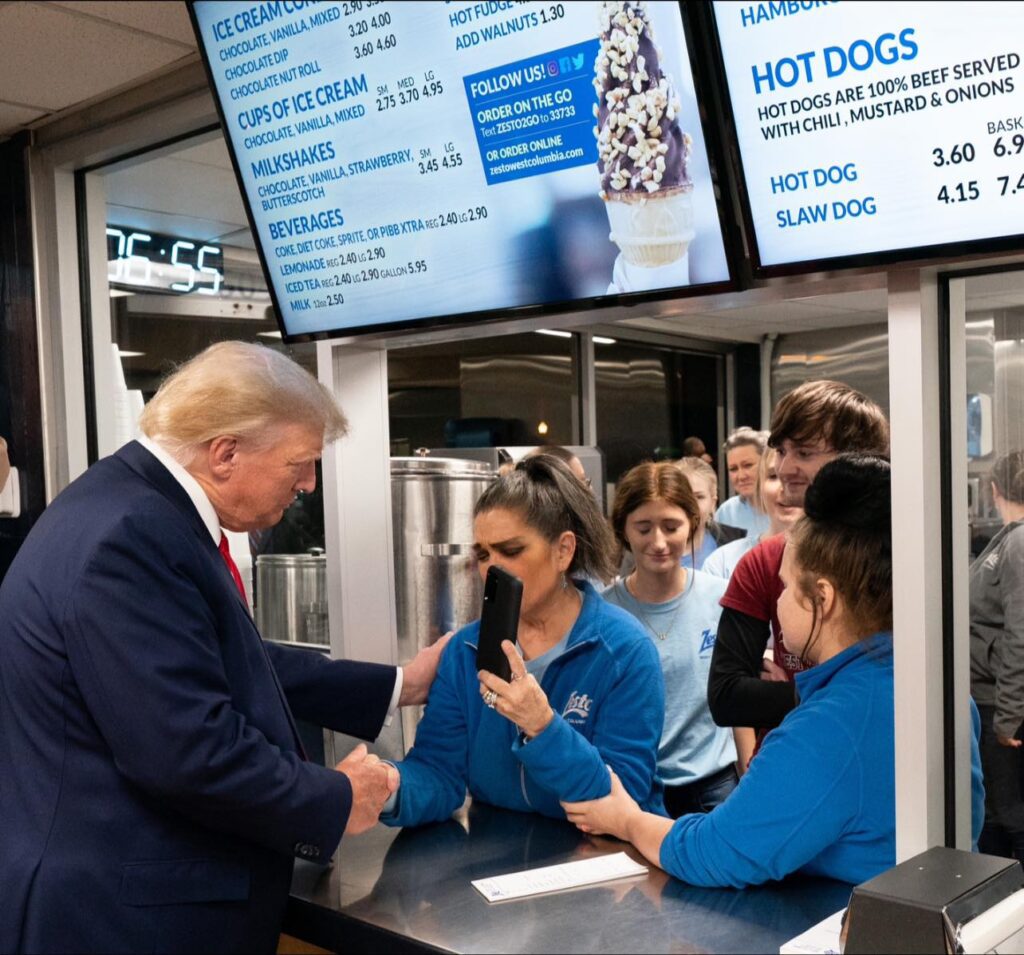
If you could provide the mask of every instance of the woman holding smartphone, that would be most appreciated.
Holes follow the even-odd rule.
[[[521,460],[512,472],[499,477],[482,495],[474,508],[474,548],[482,577],[493,564],[522,580],[523,590],[516,644],[502,644],[512,672],[509,681],[476,668],[479,621],[458,631],[445,650],[412,751],[397,765],[402,783],[380,821],[399,827],[444,820],[463,803],[467,790],[473,798],[506,808],[564,818],[560,800],[596,799],[610,793],[609,765],[630,797],[650,811],[662,812],[661,794],[655,779],[656,753],[664,716],[664,687],[657,653],[633,616],[606,603],[590,584],[573,578],[582,575],[607,580],[613,575],[613,538],[592,494],[559,459],[542,454]]]
[[[856,883],[870,878],[895,864],[895,826],[892,625],[892,557],[890,519],[890,470],[886,460],[865,455],[843,455],[823,467],[806,494],[805,515],[790,532],[780,572],[784,588],[777,611],[791,649],[815,665],[796,675],[799,703],[767,737],[760,752],[730,798],[708,815],[687,815],[674,822],[645,813],[612,776],[612,794],[603,799],[566,805],[568,817],[586,832],[607,832],[632,842],[648,859],[683,881],[698,885],[739,887],[782,878],[795,870]]]

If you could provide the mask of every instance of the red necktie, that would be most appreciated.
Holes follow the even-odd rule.
[[[222,531],[222,535],[219,546],[219,550],[228,568],[232,578],[238,590],[243,602],[247,603],[246,594],[240,573],[231,555],[228,542],[226,535]]]

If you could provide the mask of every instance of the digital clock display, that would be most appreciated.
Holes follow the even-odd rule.
[[[108,280],[112,286],[167,291],[179,294],[193,293],[212,296],[219,294],[224,281],[222,248],[200,241],[151,232],[136,231],[123,226],[109,225],[106,229],[107,245]]]

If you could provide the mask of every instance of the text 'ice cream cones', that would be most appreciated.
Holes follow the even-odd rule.
[[[605,199],[611,230],[610,236],[630,265],[651,268],[663,267],[684,257],[694,236],[693,186],[687,167],[692,139],[678,127],[680,105],[670,80],[662,71],[644,0],[612,0],[600,4],[601,43],[595,66],[596,112],[601,196]]]

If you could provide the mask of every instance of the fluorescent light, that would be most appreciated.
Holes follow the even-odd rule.
[[[280,331],[269,331],[267,332],[261,332],[257,333],[259,337],[263,337],[277,339],[281,339],[282,335]]]
[[[617,339],[599,336],[593,336],[592,341],[597,344],[608,345],[617,343]]]
[[[118,352],[120,358],[127,358],[144,357],[146,353],[134,351],[125,351],[119,349]]]
[[[109,288],[109,298],[127,297],[132,296],[136,293],[126,290],[113,288]]]
[[[537,331],[538,334],[546,335],[554,337],[565,338],[572,338],[572,333],[566,331],[556,330],[542,329]]]

